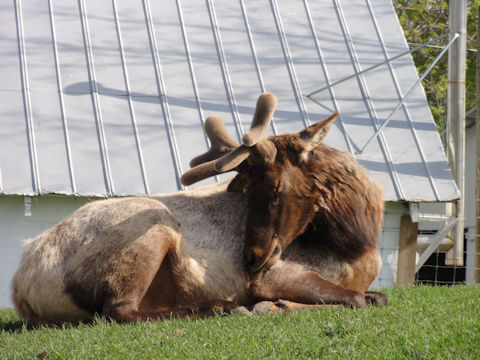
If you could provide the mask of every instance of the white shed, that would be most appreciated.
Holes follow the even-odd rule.
[[[380,244],[384,265],[374,287],[390,287],[396,282],[401,215],[409,214],[411,203],[454,201],[459,195],[453,180],[422,87],[409,91],[419,79],[391,2],[387,0],[206,0],[202,1],[184,0],[153,1],[147,0],[100,1],[92,0],[15,0],[3,4],[0,11],[0,60],[0,249],[0,306],[10,306],[10,281],[19,260],[22,239],[32,237],[61,219],[86,202],[100,197],[150,194],[180,189],[179,177],[192,157],[205,150],[207,143],[202,130],[202,120],[213,113],[223,117],[230,132],[239,138],[250,121],[256,99],[262,91],[273,91],[280,101],[271,128],[272,134],[296,131],[337,111],[341,114],[325,143],[352,153],[371,175],[384,185],[386,210]],[[391,122],[372,137],[390,115]],[[407,232],[401,239],[408,244]]]

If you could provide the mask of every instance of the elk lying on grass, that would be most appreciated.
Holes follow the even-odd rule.
[[[239,305],[250,307],[257,302],[283,299],[302,304],[337,303],[364,308],[367,303],[386,304],[385,295],[366,291],[378,273],[382,262],[375,245],[383,214],[383,200],[380,186],[366,175],[349,155],[320,143],[336,116],[331,117],[295,134],[290,134],[263,139],[276,105],[276,97],[266,92],[259,98],[250,131],[245,135],[241,147],[229,137],[220,118],[211,116],[206,123],[206,131],[213,145],[208,152],[192,160],[192,169],[181,178],[188,185],[219,173],[235,170],[239,173],[232,181],[169,194],[98,201],[85,205],[57,225],[25,243],[21,265],[13,280],[13,299],[19,315],[28,322],[50,324],[91,320],[96,314],[118,321],[134,321],[174,316],[209,315],[217,311],[229,313]]]

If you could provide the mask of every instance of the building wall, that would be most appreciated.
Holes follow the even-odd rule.
[[[406,214],[408,214],[408,206],[403,203],[386,202],[385,207],[385,211],[383,224],[381,232],[379,235],[379,249],[382,259],[382,268],[378,277],[371,285],[371,289],[389,288],[394,286],[396,282],[396,278],[398,261],[398,246],[400,223],[401,217]]]
[[[0,307],[9,307],[13,306],[11,300],[11,281],[20,261],[21,253],[21,245],[23,240],[34,237],[39,234],[44,230],[52,226],[73,212],[73,211],[90,200],[86,198],[79,198],[63,196],[50,196],[32,197],[31,212],[31,216],[25,216],[24,196],[0,196]]]
[[[18,266],[21,255],[21,246],[22,240],[34,237],[46,229],[54,225],[91,199],[60,196],[44,196],[32,198],[31,216],[25,216],[24,196],[0,196],[0,307],[12,307],[11,296],[11,280]],[[382,256],[383,266],[379,276],[371,286],[376,289],[391,287],[395,284],[396,278],[399,228],[401,216],[407,213],[407,208],[404,204],[394,203],[386,203],[386,211],[382,230],[379,236],[379,249]]]

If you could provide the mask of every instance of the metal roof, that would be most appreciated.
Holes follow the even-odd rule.
[[[459,194],[453,180],[422,88],[418,87],[393,116],[391,121],[361,154],[356,154],[419,78],[409,54],[364,73],[358,72],[409,50],[390,1],[384,0],[203,0],[109,0],[16,0],[0,4],[0,80],[0,193],[33,195],[51,193],[103,196],[165,192],[180,188],[179,177],[191,158],[205,150],[208,145],[202,130],[202,119],[213,113],[222,116],[232,134],[238,138],[249,125],[257,96],[264,91],[275,92],[279,101],[270,133],[296,132],[338,110],[340,117],[324,142],[352,153],[384,187],[386,201],[447,201],[458,198]],[[353,78],[330,87],[334,82],[357,73]],[[325,90],[308,97],[304,96],[326,86]]]

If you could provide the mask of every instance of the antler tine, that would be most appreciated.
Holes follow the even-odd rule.
[[[184,186],[188,186],[207,178],[218,174],[214,167],[216,160],[212,160],[207,162],[206,162],[196,166],[183,174],[180,180]]]
[[[224,155],[218,159],[216,159],[202,163],[194,167],[182,175],[181,182],[183,185],[188,186],[212,176],[227,172],[235,168],[248,157],[250,153],[250,149],[242,145]]]
[[[250,148],[246,147],[247,146],[242,145],[230,152],[215,161],[214,168],[218,173],[222,173],[227,172],[234,169],[239,165],[246,159],[248,158],[251,152]]]
[[[275,157],[276,151],[275,146],[266,139],[263,139],[274,111],[277,103],[277,99],[275,95],[271,93],[264,93],[258,99],[250,130],[243,136],[243,145],[239,145],[229,136],[224,124],[220,117],[216,116],[211,116],[206,120],[205,127],[205,131],[212,144],[211,149],[205,153],[192,159],[190,163],[191,169],[181,176],[181,183],[187,186],[212,176],[233,170],[237,167],[253,153],[257,154],[256,156],[268,163]]]
[[[257,101],[256,108],[250,129],[247,133],[245,133],[242,139],[244,146],[250,147],[254,145],[263,138],[268,129],[269,123],[272,117],[275,110],[277,104],[277,100],[276,96],[272,93],[268,92],[261,94]]]
[[[190,162],[190,167],[194,167],[200,164],[219,158],[229,152],[238,147],[239,145],[236,141],[232,139],[228,133],[223,121],[219,116],[213,115],[205,120],[204,130],[211,143],[211,148],[205,153],[193,158]]]

